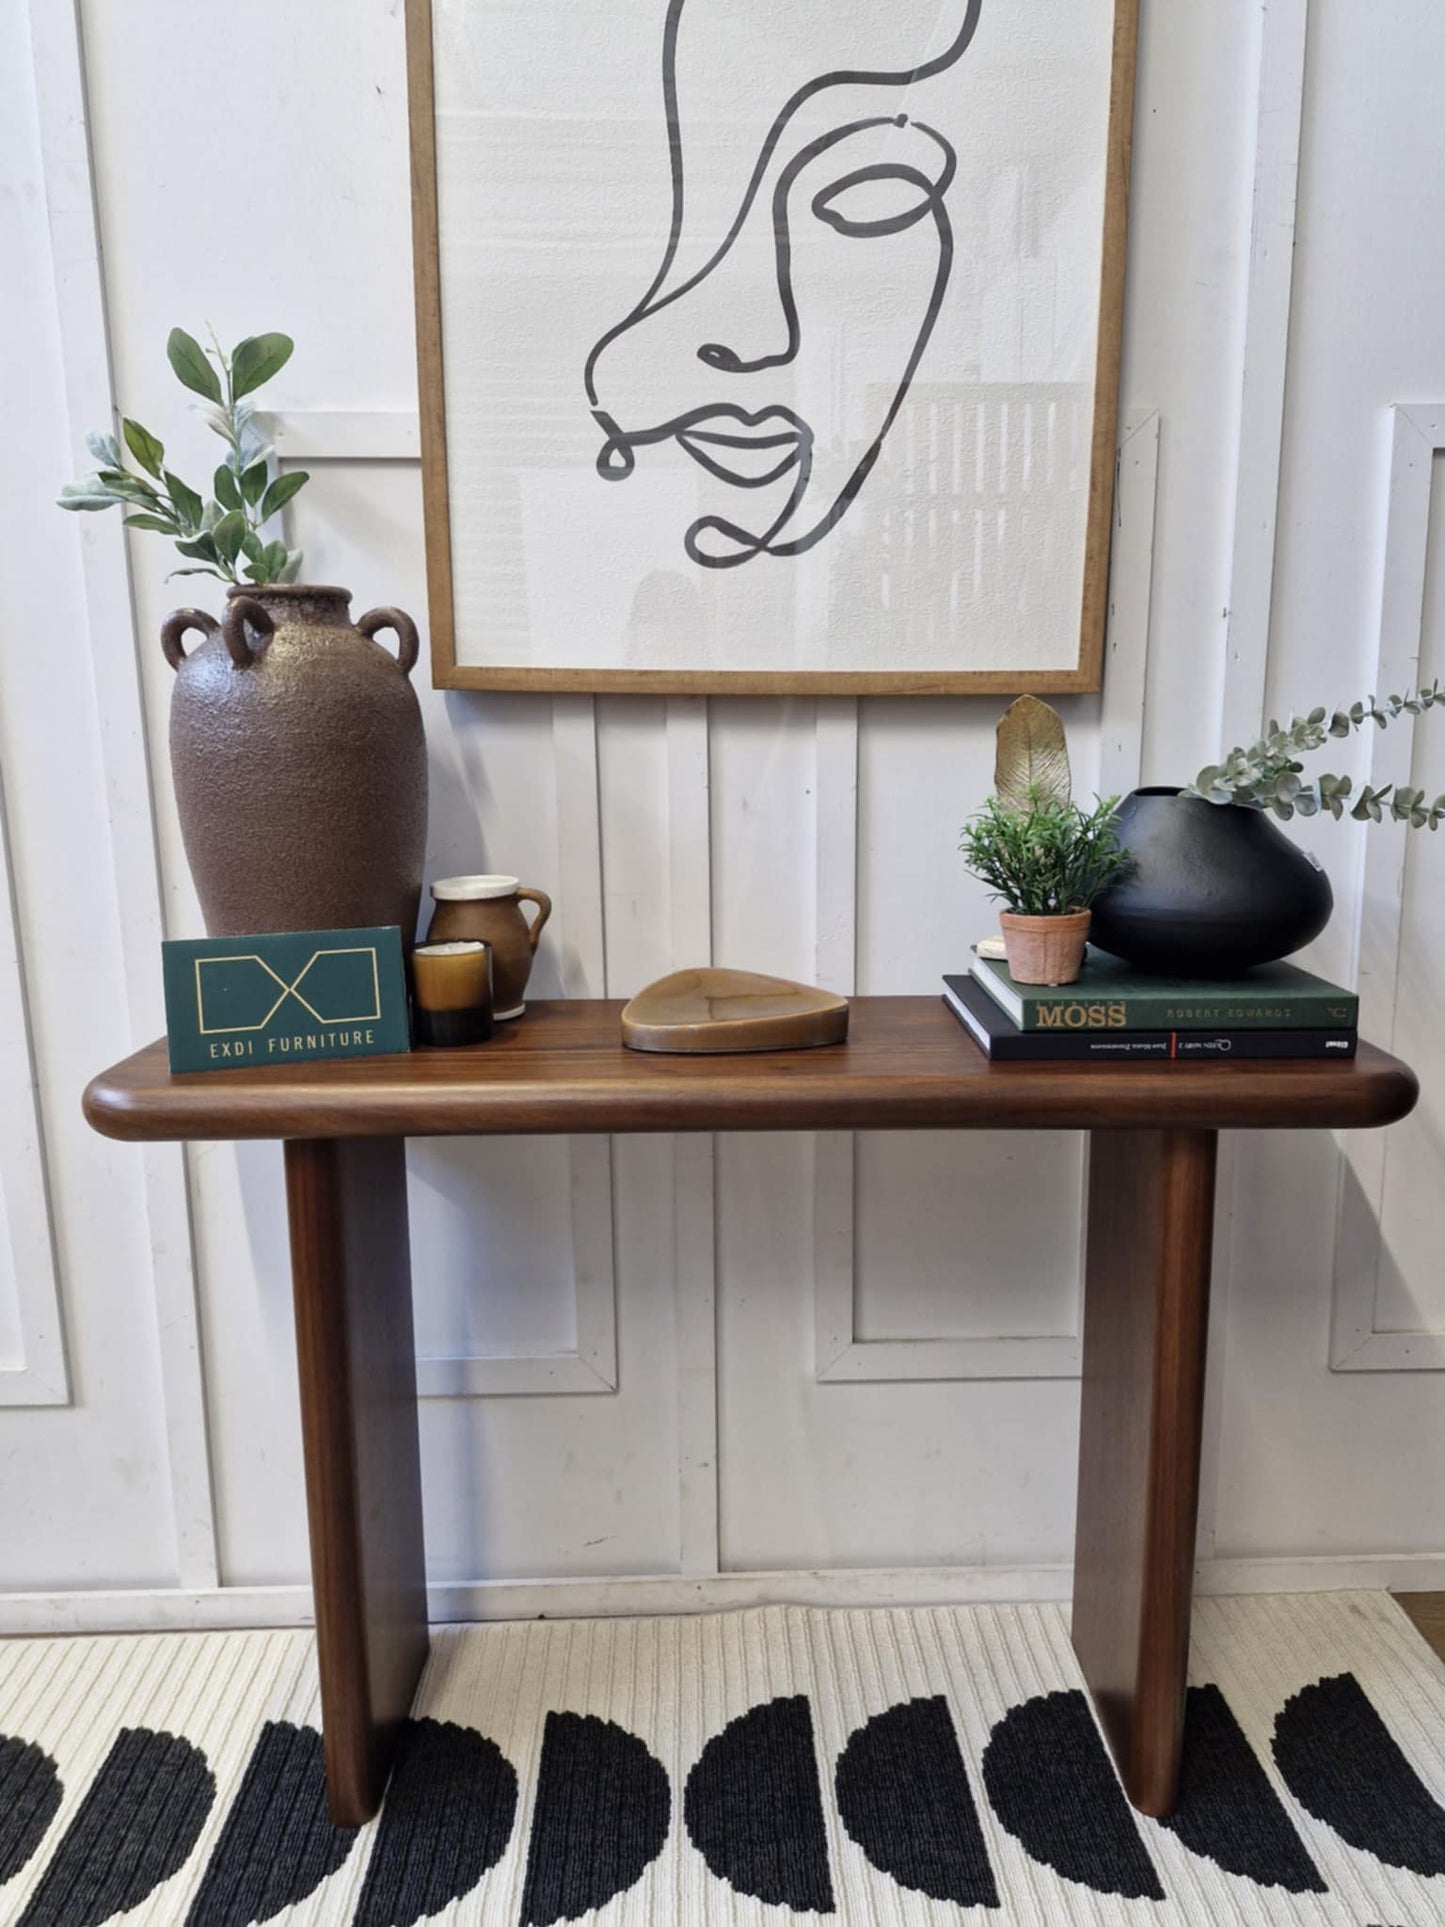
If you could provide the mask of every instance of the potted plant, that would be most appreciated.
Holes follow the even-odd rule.
[[[1423,792],[1409,787],[1365,785],[1355,796],[1351,777],[1322,774],[1307,780],[1303,759],[1333,738],[1347,738],[1367,722],[1383,728],[1403,714],[1421,714],[1443,700],[1438,684],[1377,703],[1373,697],[1331,713],[1320,707],[1282,727],[1276,722],[1252,745],[1236,747],[1184,788],[1146,788],[1131,793],[1119,810],[1119,838],[1134,860],[1130,871],[1097,900],[1091,936],[1098,946],[1147,968],[1193,974],[1228,974],[1288,955],[1323,930],[1334,906],[1330,883],[1320,864],[1279,830],[1276,820],[1320,814],[1377,822],[1388,816],[1413,827],[1437,828],[1445,814],[1445,795],[1427,803]]]
[[[994,793],[964,826],[961,847],[969,871],[985,882],[1000,905],[1000,925],[1010,973],[1020,983],[1062,985],[1077,978],[1090,928],[1091,907],[1101,892],[1125,870],[1129,860],[1120,847],[1115,818],[1117,798],[1097,799],[1092,811],[1074,804],[1062,722],[1049,706],[1027,696],[1011,706],[998,725]]]
[[[182,833],[210,935],[397,924],[407,943],[414,936],[424,856],[427,803],[426,751],[420,708],[408,679],[420,647],[412,619],[395,609],[379,608],[350,623],[348,590],[297,581],[302,554],[266,528],[309,479],[303,471],[275,472],[272,447],[254,414],[254,395],[290,358],[294,344],[280,332],[247,337],[227,355],[176,328],[166,343],[171,368],[227,449],[207,488],[195,488],[172,471],[161,439],[132,418],[123,419],[120,433],[87,437],[98,470],[61,491],[60,506],[81,512],[122,508],[126,527],[167,536],[187,564],[173,574],[211,576],[230,585],[223,619],[196,608],[178,610],[164,623],[160,642],[176,676],[170,716],[171,761]],[[373,640],[382,629],[394,630],[401,646],[395,657]],[[188,655],[183,641],[190,631],[204,638]]]

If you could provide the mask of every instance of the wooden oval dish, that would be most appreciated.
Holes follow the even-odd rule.
[[[675,1054],[714,1054],[814,1048],[846,1040],[850,1007],[842,996],[774,977],[730,969],[709,967],[675,972],[645,987],[625,1007],[621,1016],[622,1041],[630,1049]]]

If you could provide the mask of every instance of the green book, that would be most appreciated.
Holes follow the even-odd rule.
[[[407,998],[399,928],[389,926],[168,941],[162,944],[169,1061],[172,1072],[192,1072],[405,1052],[410,1048]]]
[[[1016,984],[1003,961],[974,957],[971,974],[1022,1030],[1073,1032],[1110,1030],[1273,1029],[1353,1029],[1358,1019],[1358,996],[1286,962],[1262,965],[1238,976],[1222,979],[1168,977],[1150,974],[1089,946],[1077,981],[1061,987]]]

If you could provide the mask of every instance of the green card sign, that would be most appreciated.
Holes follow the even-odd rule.
[[[407,1006],[399,929],[393,926],[164,942],[162,948],[170,1068],[174,1073],[400,1052],[410,1049]]]

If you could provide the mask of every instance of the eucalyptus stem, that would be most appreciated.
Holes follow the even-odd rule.
[[[273,473],[274,449],[255,421],[252,395],[288,362],[295,346],[286,334],[270,333],[243,339],[227,356],[212,331],[210,352],[178,327],[168,336],[167,355],[178,381],[199,398],[198,409],[210,427],[227,443],[227,454],[214,472],[210,494],[189,485],[165,466],[165,449],[161,440],[132,418],[122,419],[124,450],[114,434],[88,434],[87,446],[100,465],[95,474],[61,489],[60,507],[91,512],[122,506],[124,526],[169,535],[179,553],[197,566],[172,570],[172,576],[208,575],[235,586],[243,577],[256,584],[294,581],[303,556],[279,538],[264,540],[262,529],[309,480],[307,472]],[[127,450],[138,467],[127,464]]]
[[[1272,719],[1265,735],[1252,745],[1233,748],[1222,763],[1205,767],[1182,793],[1222,805],[1233,804],[1266,808],[1284,820],[1326,811],[1338,821],[1347,811],[1354,820],[1380,822],[1386,814],[1413,827],[1436,830],[1445,816],[1445,793],[1426,803],[1424,790],[1398,784],[1364,785],[1355,797],[1351,777],[1325,774],[1306,782],[1300,757],[1321,748],[1328,738],[1347,738],[1369,721],[1382,729],[1404,714],[1419,715],[1445,700],[1438,681],[1404,696],[1388,695],[1381,704],[1372,696],[1330,713],[1322,706],[1303,717],[1295,715],[1284,729]]]

